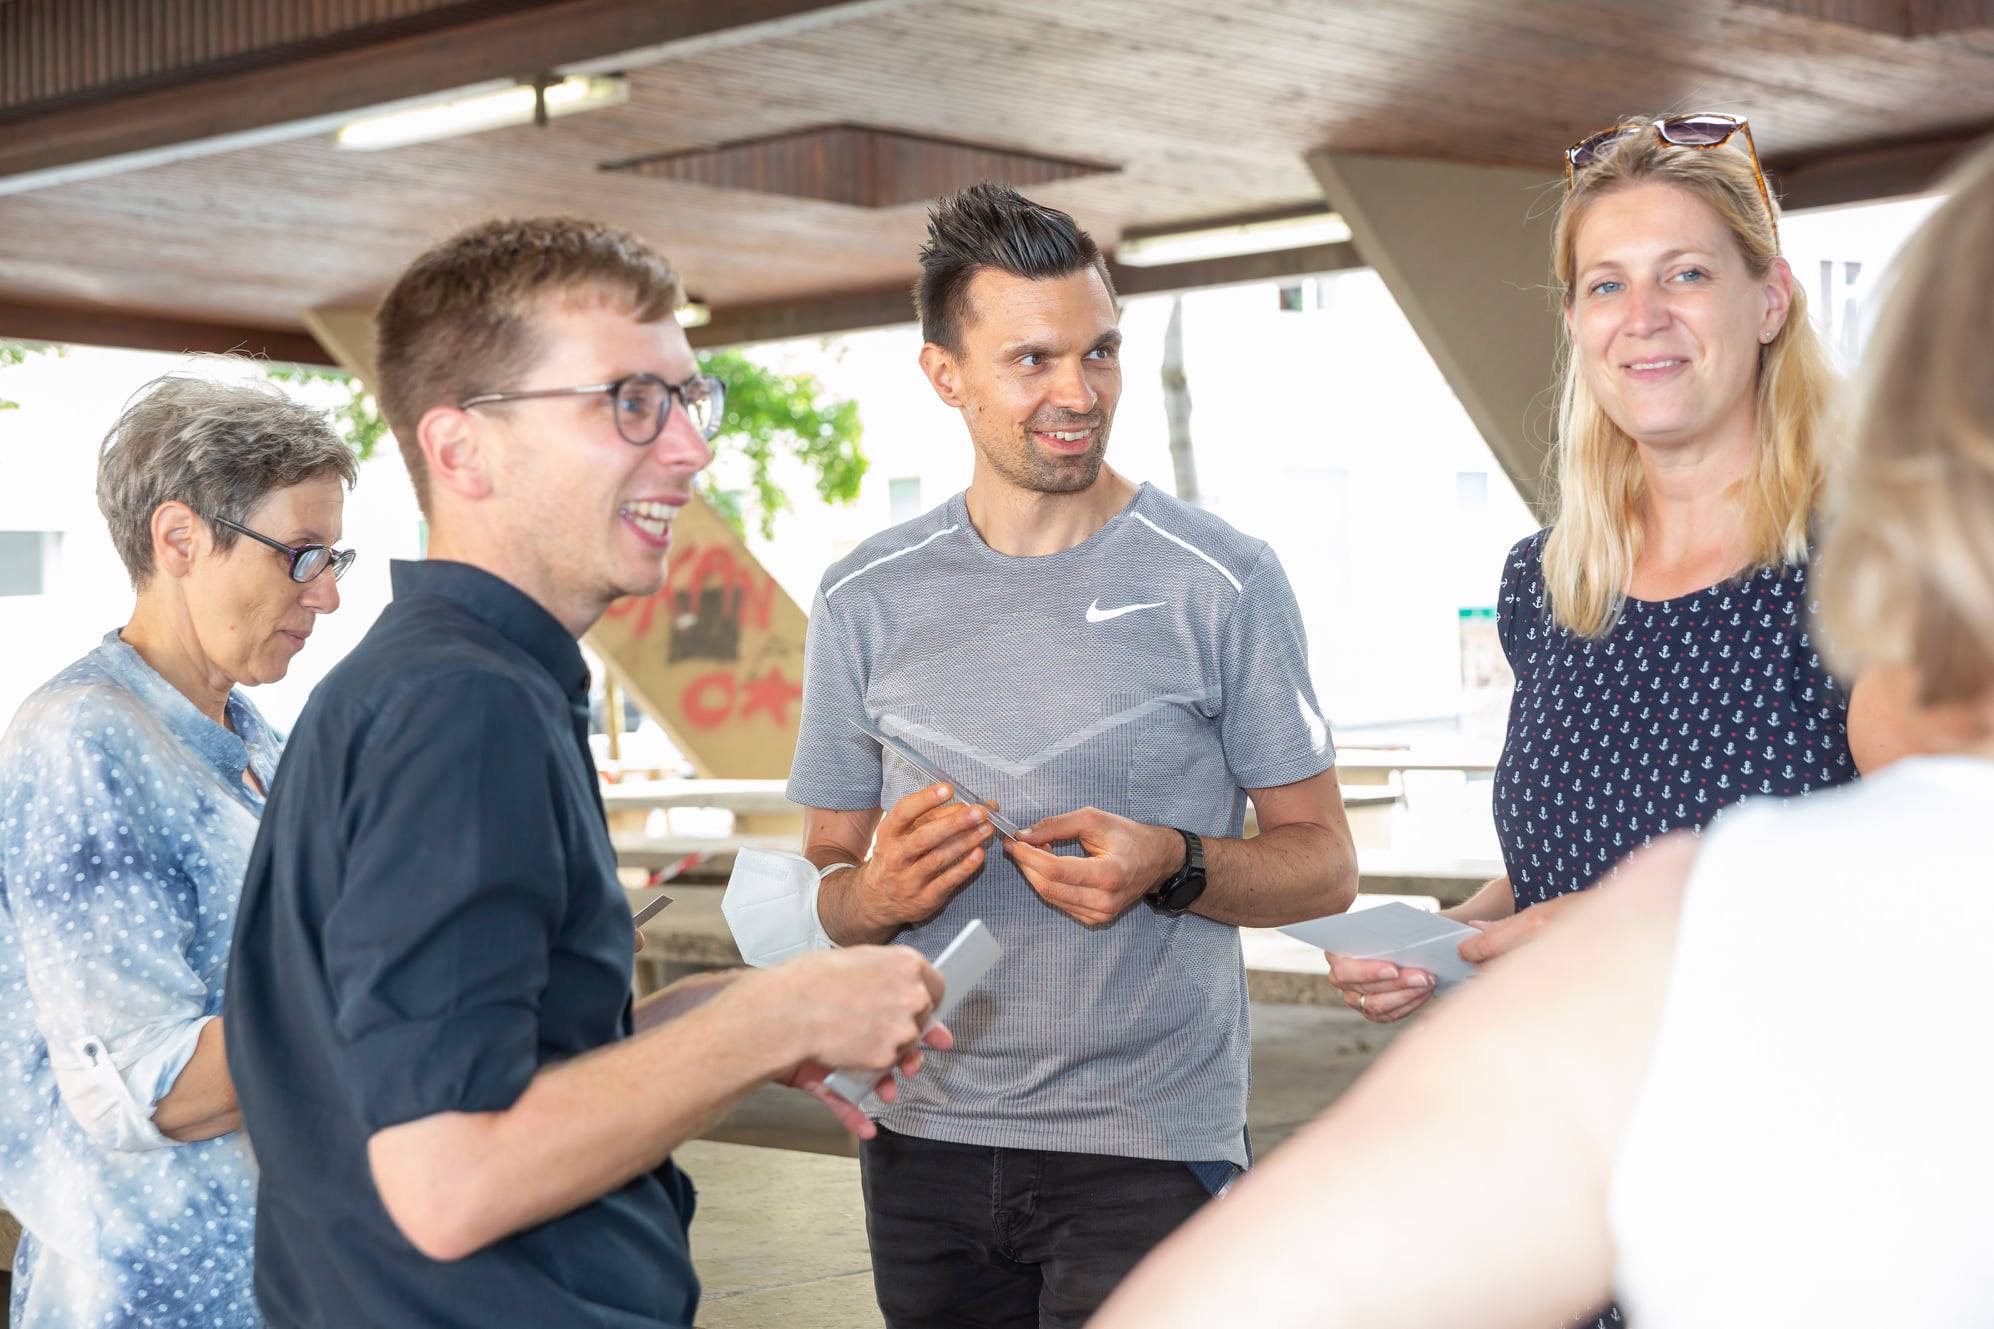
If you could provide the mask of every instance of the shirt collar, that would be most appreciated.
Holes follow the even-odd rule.
[[[158,715],[170,733],[206,760],[232,785],[240,785],[244,771],[255,760],[256,773],[266,784],[274,773],[274,738],[256,711],[236,690],[229,691],[225,709],[232,728],[216,723],[154,669],[121,636],[121,628],[109,631],[95,653],[108,674]]]
[[[590,674],[575,637],[539,603],[511,583],[483,569],[468,564],[438,559],[417,561],[391,560],[391,577],[395,598],[413,595],[435,595],[459,605],[530,655],[570,696],[586,696]]]

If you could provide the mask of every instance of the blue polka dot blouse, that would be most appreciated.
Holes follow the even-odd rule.
[[[25,1227],[12,1277],[12,1324],[30,1329],[227,1328],[260,1324],[251,1285],[255,1163],[241,1132],[187,1145],[173,1143],[154,1127],[151,1114],[191,1056],[202,1027],[219,1013],[238,896],[262,801],[241,779],[247,766],[269,787],[280,745],[248,700],[230,695],[227,728],[203,715],[114,633],[27,699],[0,744],[0,1199]]]

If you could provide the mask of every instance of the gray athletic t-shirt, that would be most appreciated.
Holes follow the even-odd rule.
[[[1329,769],[1335,753],[1308,674],[1304,636],[1293,594],[1273,551],[1214,517],[1145,485],[1127,507],[1081,546],[1044,557],[1007,557],[988,548],[969,520],[962,496],[866,542],[826,573],[810,617],[801,730],[787,795],[801,805],[843,810],[889,807],[927,780],[848,723],[860,717],[912,744],[934,765],[1023,825],[1084,806],[1215,837],[1241,834],[1248,789],[1286,785]],[[896,1132],[954,1142],[1189,1161],[1227,1159],[1242,1165],[1250,1045],[1245,980],[1237,928],[1193,915],[1166,918],[1140,903],[1109,926],[1091,930],[1044,903],[994,842],[983,870],[934,918],[897,938],[933,957],[970,918],[984,919],[1005,957],[952,1018],[956,1050],[934,1054],[879,1119]]]

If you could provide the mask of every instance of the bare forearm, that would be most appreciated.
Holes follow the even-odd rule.
[[[743,975],[744,970],[731,969],[710,973],[695,974],[682,979],[638,1001],[633,1008],[634,1031],[640,1034],[686,1014],[704,1004]]]
[[[1210,1207],[1132,1275],[1093,1324],[1099,1329],[1181,1329],[1220,1324],[1272,1329],[1403,1329],[1451,1323],[1517,1327],[1576,1323],[1571,1312],[1608,1298],[1603,1241],[1579,1242],[1548,1272],[1536,1258],[1505,1259],[1490,1233],[1502,1227],[1479,1197],[1494,1186],[1483,1136],[1464,1112],[1448,1123],[1429,1104],[1463,1097],[1459,1082],[1433,1077],[1414,1092],[1402,1076],[1389,1082],[1400,1094],[1390,1102],[1352,1103],[1302,1131],[1221,1203]],[[1534,1152],[1532,1162],[1548,1168],[1556,1162]]]
[[[1249,839],[1205,839],[1207,888],[1191,912],[1235,926],[1272,927],[1341,912],[1355,899],[1358,875],[1355,851],[1348,837],[1328,827],[1297,823],[1270,828]]]
[[[1187,1329],[1221,1322],[1273,1329],[1392,1329],[1455,1323],[1524,1328],[1575,1322],[1573,1315],[1608,1300],[1614,1254],[1605,1213],[1614,1162],[1651,1055],[1668,976],[1689,846],[1653,850],[1631,888],[1575,902],[1575,915],[1435,1012],[1419,1038],[1402,1039],[1319,1120],[1296,1135],[1220,1204],[1209,1206],[1158,1249],[1121,1287],[1092,1323],[1093,1329]]]
[[[827,936],[838,945],[881,944],[891,941],[900,928],[868,918],[864,908],[866,900],[857,883],[880,816],[877,810],[846,811],[809,808],[805,812],[805,857],[821,871],[838,864],[852,864],[821,878],[818,899],[819,921]]]
[[[435,1259],[456,1259],[593,1201],[657,1166],[669,1152],[713,1122],[747,1093],[794,1064],[786,1039],[745,1001],[719,999],[708,989],[695,1009],[626,1041],[540,1071],[510,1109],[487,1114],[448,1114],[380,1132],[370,1142],[370,1162],[377,1178],[400,1165],[410,1148],[429,1152],[421,1174],[431,1180],[426,1194],[401,1195],[390,1211],[405,1232],[433,1234],[419,1245]],[[712,985],[696,981],[683,995],[693,997]],[[397,1132],[422,1132],[392,1140]]]
[[[860,886],[860,874],[865,868],[861,865],[835,872],[821,880],[818,897],[818,915],[826,935],[841,947],[865,944],[886,944],[902,929],[895,925],[875,922],[869,918],[864,908],[866,897]],[[853,861],[842,856],[821,856],[814,847],[809,857],[821,867],[836,861]]]
[[[225,1058],[223,1021],[216,1017],[202,1028],[193,1054],[164,1097],[155,1105],[152,1117],[154,1126],[168,1138],[184,1144],[219,1137],[241,1128],[242,1119]]]
[[[1489,881],[1465,902],[1441,911],[1442,915],[1458,922],[1495,922],[1512,916],[1515,912],[1513,891],[1508,876],[1502,876]]]

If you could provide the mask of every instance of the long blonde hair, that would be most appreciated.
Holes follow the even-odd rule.
[[[1858,424],[1849,456],[1838,468],[1826,505],[1829,519],[1819,575],[1820,617],[1832,664],[1847,677],[1873,665],[1911,665],[1918,678],[1918,701],[1926,706],[1976,701],[1994,688],[1994,375],[1988,358],[1994,342],[1994,143],[1977,151],[1949,184],[1954,195],[1930,218],[1896,263],[1891,292],[1868,352]]]
[[[1561,319],[1560,396],[1556,450],[1557,514],[1541,562],[1554,621],[1583,637],[1603,637],[1617,622],[1643,541],[1640,505],[1644,479],[1636,444],[1607,414],[1587,386],[1568,322]],[[1792,285],[1790,311],[1771,343],[1761,348],[1756,409],[1758,442],[1756,466],[1735,492],[1746,521],[1750,566],[1777,566],[1806,559],[1810,519],[1822,483],[1821,444],[1837,380],[1827,352],[1807,315],[1804,293],[1797,282]],[[1706,202],[1727,225],[1753,278],[1762,280],[1779,254],[1773,224],[1741,144],[1712,149],[1670,146],[1651,130],[1621,136],[1581,171],[1559,208],[1554,229],[1554,273],[1564,310],[1574,299],[1575,235],[1591,204],[1611,192],[1644,182],[1666,183]]]

